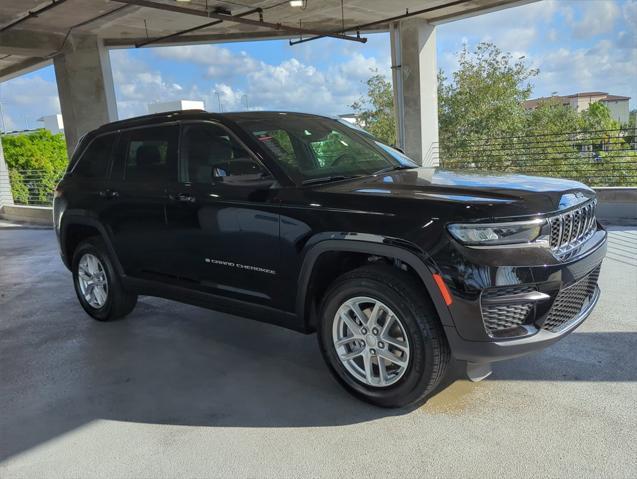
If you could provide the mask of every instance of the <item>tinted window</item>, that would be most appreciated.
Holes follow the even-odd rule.
[[[73,174],[79,177],[86,178],[103,179],[108,175],[113,149],[115,143],[116,135],[110,134],[98,137],[92,141],[73,170]]]
[[[265,177],[267,173],[234,138],[229,132],[218,126],[207,124],[186,124],[183,128],[181,159],[182,163],[181,170],[182,180],[186,182],[208,184],[217,183],[236,184],[259,180]]]
[[[271,152],[274,157],[293,179],[301,181],[337,176],[353,176],[368,175],[387,168],[400,167],[415,167],[414,163],[406,157],[391,154],[371,140],[371,136],[327,118],[289,115],[279,115],[275,117],[247,119],[241,119],[237,121],[242,127],[252,134]]]
[[[143,128],[128,131],[123,134],[123,150],[125,157],[125,181],[176,181],[177,147],[179,131],[178,125]]]

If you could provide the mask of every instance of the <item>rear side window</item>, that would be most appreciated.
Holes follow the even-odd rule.
[[[164,181],[177,181],[177,148],[179,132],[179,127],[175,125],[167,126],[153,127],[131,130],[123,134],[123,150],[125,158],[125,181],[151,182]]]
[[[116,138],[116,134],[108,134],[96,138],[92,141],[79,160],[73,171],[74,175],[82,178],[99,179],[103,179],[107,177],[109,170]]]

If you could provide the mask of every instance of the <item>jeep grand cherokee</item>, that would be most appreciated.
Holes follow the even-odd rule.
[[[158,296],[269,322],[306,333],[317,332],[320,349],[331,372],[344,387],[359,398],[381,406],[394,407],[421,401],[429,395],[445,374],[451,355],[466,363],[469,377],[476,380],[490,373],[490,363],[547,347],[583,323],[600,297],[597,281],[606,246],[606,233],[595,219],[595,193],[583,184],[565,180],[501,174],[481,174],[420,167],[400,152],[334,119],[298,113],[262,112],[211,114],[198,110],[153,115],[106,124],[82,138],[56,191],[53,217],[64,263],[71,270],[79,302],[88,314],[101,322],[125,316],[134,309],[138,295]]]

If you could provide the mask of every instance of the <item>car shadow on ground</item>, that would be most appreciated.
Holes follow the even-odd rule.
[[[382,409],[365,404],[349,396],[330,376],[320,356],[315,337],[167,301],[144,298],[129,319],[112,323],[89,321],[70,298],[57,329],[29,340],[21,350],[4,351],[3,355],[12,354],[10,373],[5,368],[0,405],[3,411],[0,461],[96,419],[162,424],[217,427],[320,427],[352,424],[411,413],[414,408]],[[576,333],[548,350],[535,355],[498,364],[488,381],[637,381],[637,373],[633,365],[619,357],[620,351],[630,350],[637,338],[629,333]],[[463,364],[454,361],[450,374],[437,390],[439,400],[454,400],[440,395],[463,376]],[[10,328],[5,334],[19,333]]]
[[[315,336],[306,336],[280,328],[161,299],[141,298],[137,308],[127,319],[111,323],[94,322],[81,310],[71,286],[70,273],[61,266],[50,231],[17,231],[0,236],[0,440],[0,460],[26,451],[98,419],[152,424],[210,427],[284,428],[340,426],[388,419],[413,413],[415,408],[392,410],[375,408],[351,397],[332,379],[319,354]],[[461,400],[480,408],[480,391],[488,387],[491,394],[511,395],[511,388],[503,385],[517,382],[637,382],[637,332],[596,332],[579,330],[553,346],[537,354],[495,364],[493,375],[477,386],[462,380],[462,365],[454,362],[450,376],[443,381],[434,397],[418,411],[424,414],[437,414]],[[616,296],[599,305],[587,323],[601,322],[604,314],[620,319],[630,308],[615,308]],[[611,278],[634,273],[624,265]]]

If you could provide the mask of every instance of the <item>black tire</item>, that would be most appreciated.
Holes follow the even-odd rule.
[[[109,321],[118,319],[123,317],[130,313],[135,307],[137,300],[137,295],[131,294],[125,291],[122,286],[120,278],[107,252],[106,246],[101,238],[97,237],[91,237],[78,245],[73,254],[72,267],[73,280],[76,293],[79,301],[84,310],[93,318],[99,321]],[[108,284],[108,291],[106,300],[102,306],[98,308],[91,305],[85,298],[81,291],[79,280],[79,264],[82,257],[87,253],[91,254],[98,258],[104,269]]]
[[[362,267],[342,275],[331,285],[322,302],[318,332],[319,345],[324,358],[333,375],[355,397],[381,407],[400,407],[420,403],[434,390],[446,373],[450,358],[450,350],[441,324],[434,307],[425,290],[407,273],[389,265],[376,264]],[[410,357],[404,373],[397,382],[386,387],[370,386],[361,381],[348,371],[339,358],[332,337],[332,329],[336,314],[343,303],[347,300],[359,296],[364,296],[380,301],[389,307],[399,318],[404,328],[410,346]]]

